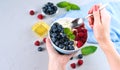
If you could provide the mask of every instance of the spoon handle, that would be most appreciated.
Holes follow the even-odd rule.
[[[100,11],[105,8],[108,4],[107,2],[106,4],[102,5],[99,9]],[[86,19],[94,14],[89,14],[84,18]]]

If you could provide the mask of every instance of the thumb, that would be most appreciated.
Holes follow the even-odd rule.
[[[50,42],[50,39],[48,37],[46,40],[46,46],[48,53],[50,56],[53,55],[57,54],[57,53]]]

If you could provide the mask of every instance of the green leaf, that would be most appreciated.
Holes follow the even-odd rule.
[[[75,35],[73,33],[70,29],[71,28],[64,28],[64,32],[67,36],[69,39],[74,40],[75,39]]]
[[[69,28],[64,28],[64,33],[68,35],[71,31]]]
[[[75,35],[73,34],[71,34],[70,37],[70,39],[74,40],[75,39]]]
[[[97,50],[97,47],[95,46],[86,46],[81,49],[82,55],[87,56],[85,55],[89,55],[93,53]]]
[[[71,6],[67,6],[66,9],[66,11],[70,11],[71,10]]]
[[[58,3],[57,2],[57,6],[61,8],[65,8],[65,7],[69,6],[69,2],[63,1]]]
[[[80,10],[80,7],[79,6],[75,4],[71,4],[71,10]]]

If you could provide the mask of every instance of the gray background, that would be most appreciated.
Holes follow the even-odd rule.
[[[31,28],[34,23],[38,21],[37,16],[37,14],[33,16],[31,16],[29,15],[29,11],[30,9],[34,9],[40,12],[40,8],[47,2],[50,0],[2,0],[0,2],[0,70],[47,70],[48,68],[48,56],[47,51],[39,52],[38,53],[37,48],[38,47],[34,46],[34,41],[37,40],[42,40],[42,39],[38,37],[32,32]],[[76,69],[77,70],[97,70],[109,70],[109,66],[105,57],[105,56],[99,47],[98,46],[98,50],[93,54],[89,56],[87,56],[83,58],[84,62],[84,64]],[[52,17],[48,17],[45,19],[43,20],[46,21],[49,25],[55,17],[60,16],[60,15],[65,13],[65,10],[63,9],[59,9],[59,13],[55,16],[51,18]],[[88,3],[91,1],[95,1],[93,0],[67,0],[73,3],[75,3],[79,5],[83,5]],[[70,66],[69,68],[69,63],[77,61],[76,60],[75,58],[74,60],[69,62],[66,67],[68,69],[66,70],[71,70]],[[62,0],[51,0],[51,2],[57,3],[58,2]],[[41,46],[44,47],[45,47],[45,45]]]

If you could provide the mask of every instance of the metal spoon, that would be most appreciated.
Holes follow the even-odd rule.
[[[74,28],[79,26],[82,25],[85,20],[89,17],[93,15],[94,14],[88,14],[86,17],[82,18],[77,18],[72,21],[72,23],[71,27]],[[105,8],[108,4],[107,2],[106,4],[105,4],[99,8],[100,11]]]

